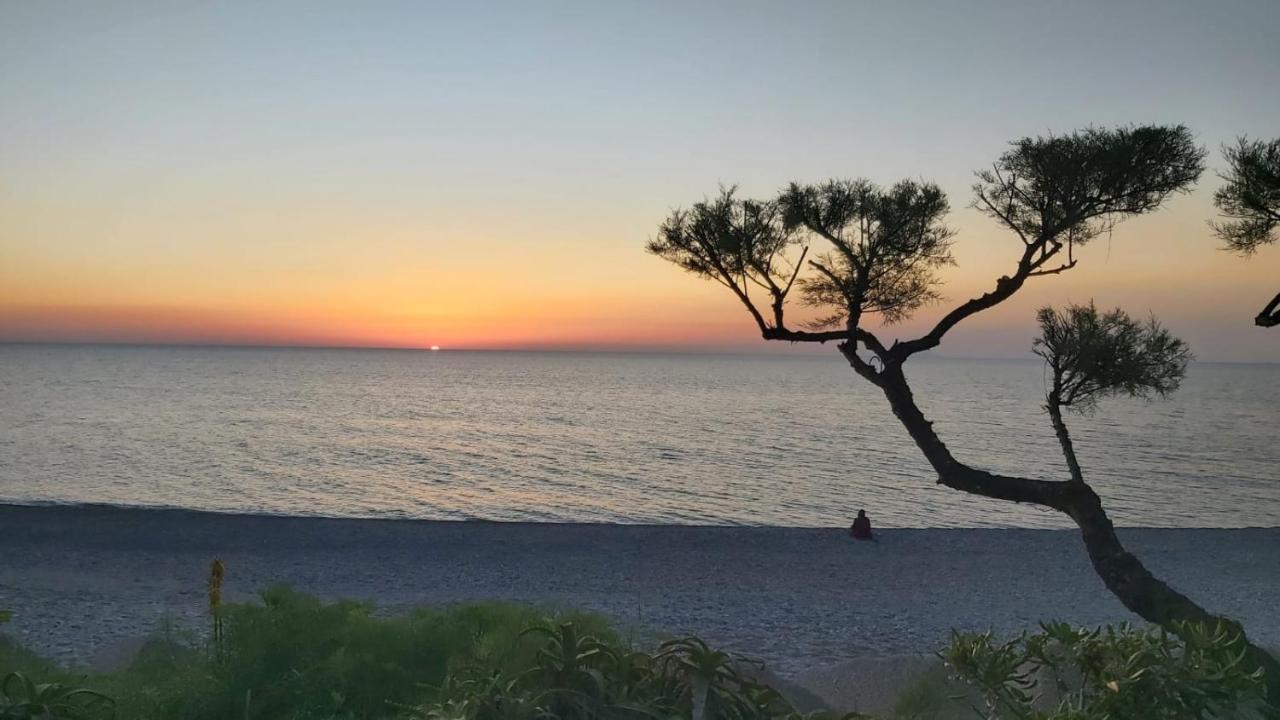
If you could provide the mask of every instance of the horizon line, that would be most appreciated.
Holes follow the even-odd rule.
[[[742,349],[678,348],[663,349],[629,348],[517,347],[503,348],[465,347],[449,348],[426,346],[293,344],[163,342],[144,342],[79,340],[28,340],[0,338],[0,345],[94,347],[215,349],[240,350],[291,350],[386,351],[432,353],[505,353],[582,354],[726,356],[785,358],[813,358],[822,356],[812,352],[789,353],[773,351],[755,352]],[[924,359],[972,361],[1036,361],[1035,356],[984,356],[952,355],[931,350],[919,355]],[[1248,361],[1202,360],[1194,358],[1191,364],[1244,365],[1280,366],[1280,361]]]

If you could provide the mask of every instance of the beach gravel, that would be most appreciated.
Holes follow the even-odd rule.
[[[646,637],[695,633],[714,644],[762,659],[787,678],[868,656],[932,653],[945,643],[952,628],[1013,633],[1053,618],[1086,625],[1138,619],[1126,611],[1094,575],[1076,532],[1060,530],[988,529],[885,529],[878,544],[852,541],[842,529],[552,524],[336,519],[209,514],[185,511],[58,506],[0,506],[0,608],[15,612],[3,631],[36,650],[66,661],[81,662],[169,621],[197,631],[206,625],[205,582],[214,556],[226,562],[226,600],[250,600],[259,589],[280,581],[319,596],[370,599],[389,611],[414,605],[497,599],[599,611]],[[1280,529],[1122,529],[1122,539],[1156,574],[1213,611],[1238,619],[1263,645],[1280,646]]]

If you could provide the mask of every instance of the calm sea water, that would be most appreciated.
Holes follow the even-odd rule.
[[[555,521],[844,525],[860,506],[885,526],[1064,526],[1062,519],[1046,511],[969,497],[941,487],[875,390],[855,376],[837,357],[781,357],[0,345],[0,503],[97,503],[299,515]],[[1120,524],[1160,526],[1280,526],[1280,366],[1196,364],[1178,394],[1164,401],[1113,401],[1072,423],[1084,469]],[[1038,362],[925,359],[908,366],[919,400],[957,456],[988,469],[1056,480],[1066,473],[1050,427],[1040,408],[1044,376]]]

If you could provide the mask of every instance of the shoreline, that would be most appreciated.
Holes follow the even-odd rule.
[[[15,613],[3,632],[53,659],[81,663],[112,644],[150,632],[164,619],[184,628],[201,629],[205,621],[205,584],[210,560],[219,555],[227,565],[225,601],[246,601],[267,585],[282,581],[321,597],[367,599],[392,612],[412,606],[502,599],[547,607],[574,607],[605,613],[623,628],[662,634],[697,634],[715,645],[765,660],[776,671],[787,677],[861,658],[932,653],[945,644],[951,628],[1014,633],[1048,619],[1087,625],[1138,619],[1126,611],[1094,575],[1075,530],[1003,528],[889,529],[876,544],[850,541],[842,528],[784,528],[760,526],[654,525],[326,518],[67,505],[0,505],[0,607]],[[1122,538],[1153,572],[1209,609],[1242,621],[1251,636],[1265,645],[1280,645],[1280,620],[1273,613],[1280,597],[1280,529],[1119,529]]]
[[[291,514],[274,512],[198,509],[164,505],[130,504],[50,500],[46,501],[25,501],[0,498],[0,511],[28,509],[61,509],[77,511],[90,511],[160,513],[217,518],[249,518],[383,523],[419,523],[451,525],[491,524],[495,525],[606,528],[651,528],[765,529],[772,530],[826,531],[846,529],[833,526],[752,524],[744,523],[671,523],[596,521],[516,520],[475,517],[452,518],[398,517],[364,515]],[[979,531],[1078,532],[1076,527],[1030,527],[1011,525],[938,526],[934,527],[881,525],[877,523],[874,530],[915,531]],[[1280,525],[1222,526],[1124,525],[1116,524],[1117,531],[1253,531],[1280,530]]]

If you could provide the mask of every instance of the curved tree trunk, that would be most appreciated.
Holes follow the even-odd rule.
[[[1031,503],[1055,509],[1071,517],[1079,528],[1093,568],[1108,589],[1130,610],[1145,620],[1176,633],[1175,622],[1221,623],[1238,634],[1247,647],[1246,658],[1250,666],[1264,670],[1268,699],[1274,702],[1280,698],[1280,662],[1248,640],[1240,623],[1210,613],[1154,576],[1121,543],[1098,495],[1084,481],[1046,481],[998,475],[969,467],[954,458],[915,403],[901,366],[896,364],[887,366],[870,379],[882,389],[893,411],[938,474],[938,482],[953,489],[997,499]],[[1054,424],[1061,437],[1067,431],[1058,416]]]
[[[1075,453],[1073,444],[1062,416],[1057,386],[1050,396],[1046,407],[1051,419],[1051,423],[1055,431],[1064,455],[1072,481],[1079,483],[1084,483],[1082,471]]]
[[[1280,663],[1266,651],[1249,641],[1239,622],[1210,613],[1156,577],[1131,553],[1124,549],[1097,493],[1087,483],[1073,483],[1073,491],[1067,497],[1066,513],[1074,520],[1079,528],[1092,565],[1108,589],[1130,610],[1144,619],[1176,633],[1175,623],[1188,622],[1224,626],[1246,643],[1246,661],[1253,666],[1264,670],[1268,698],[1274,702],[1280,698]]]

